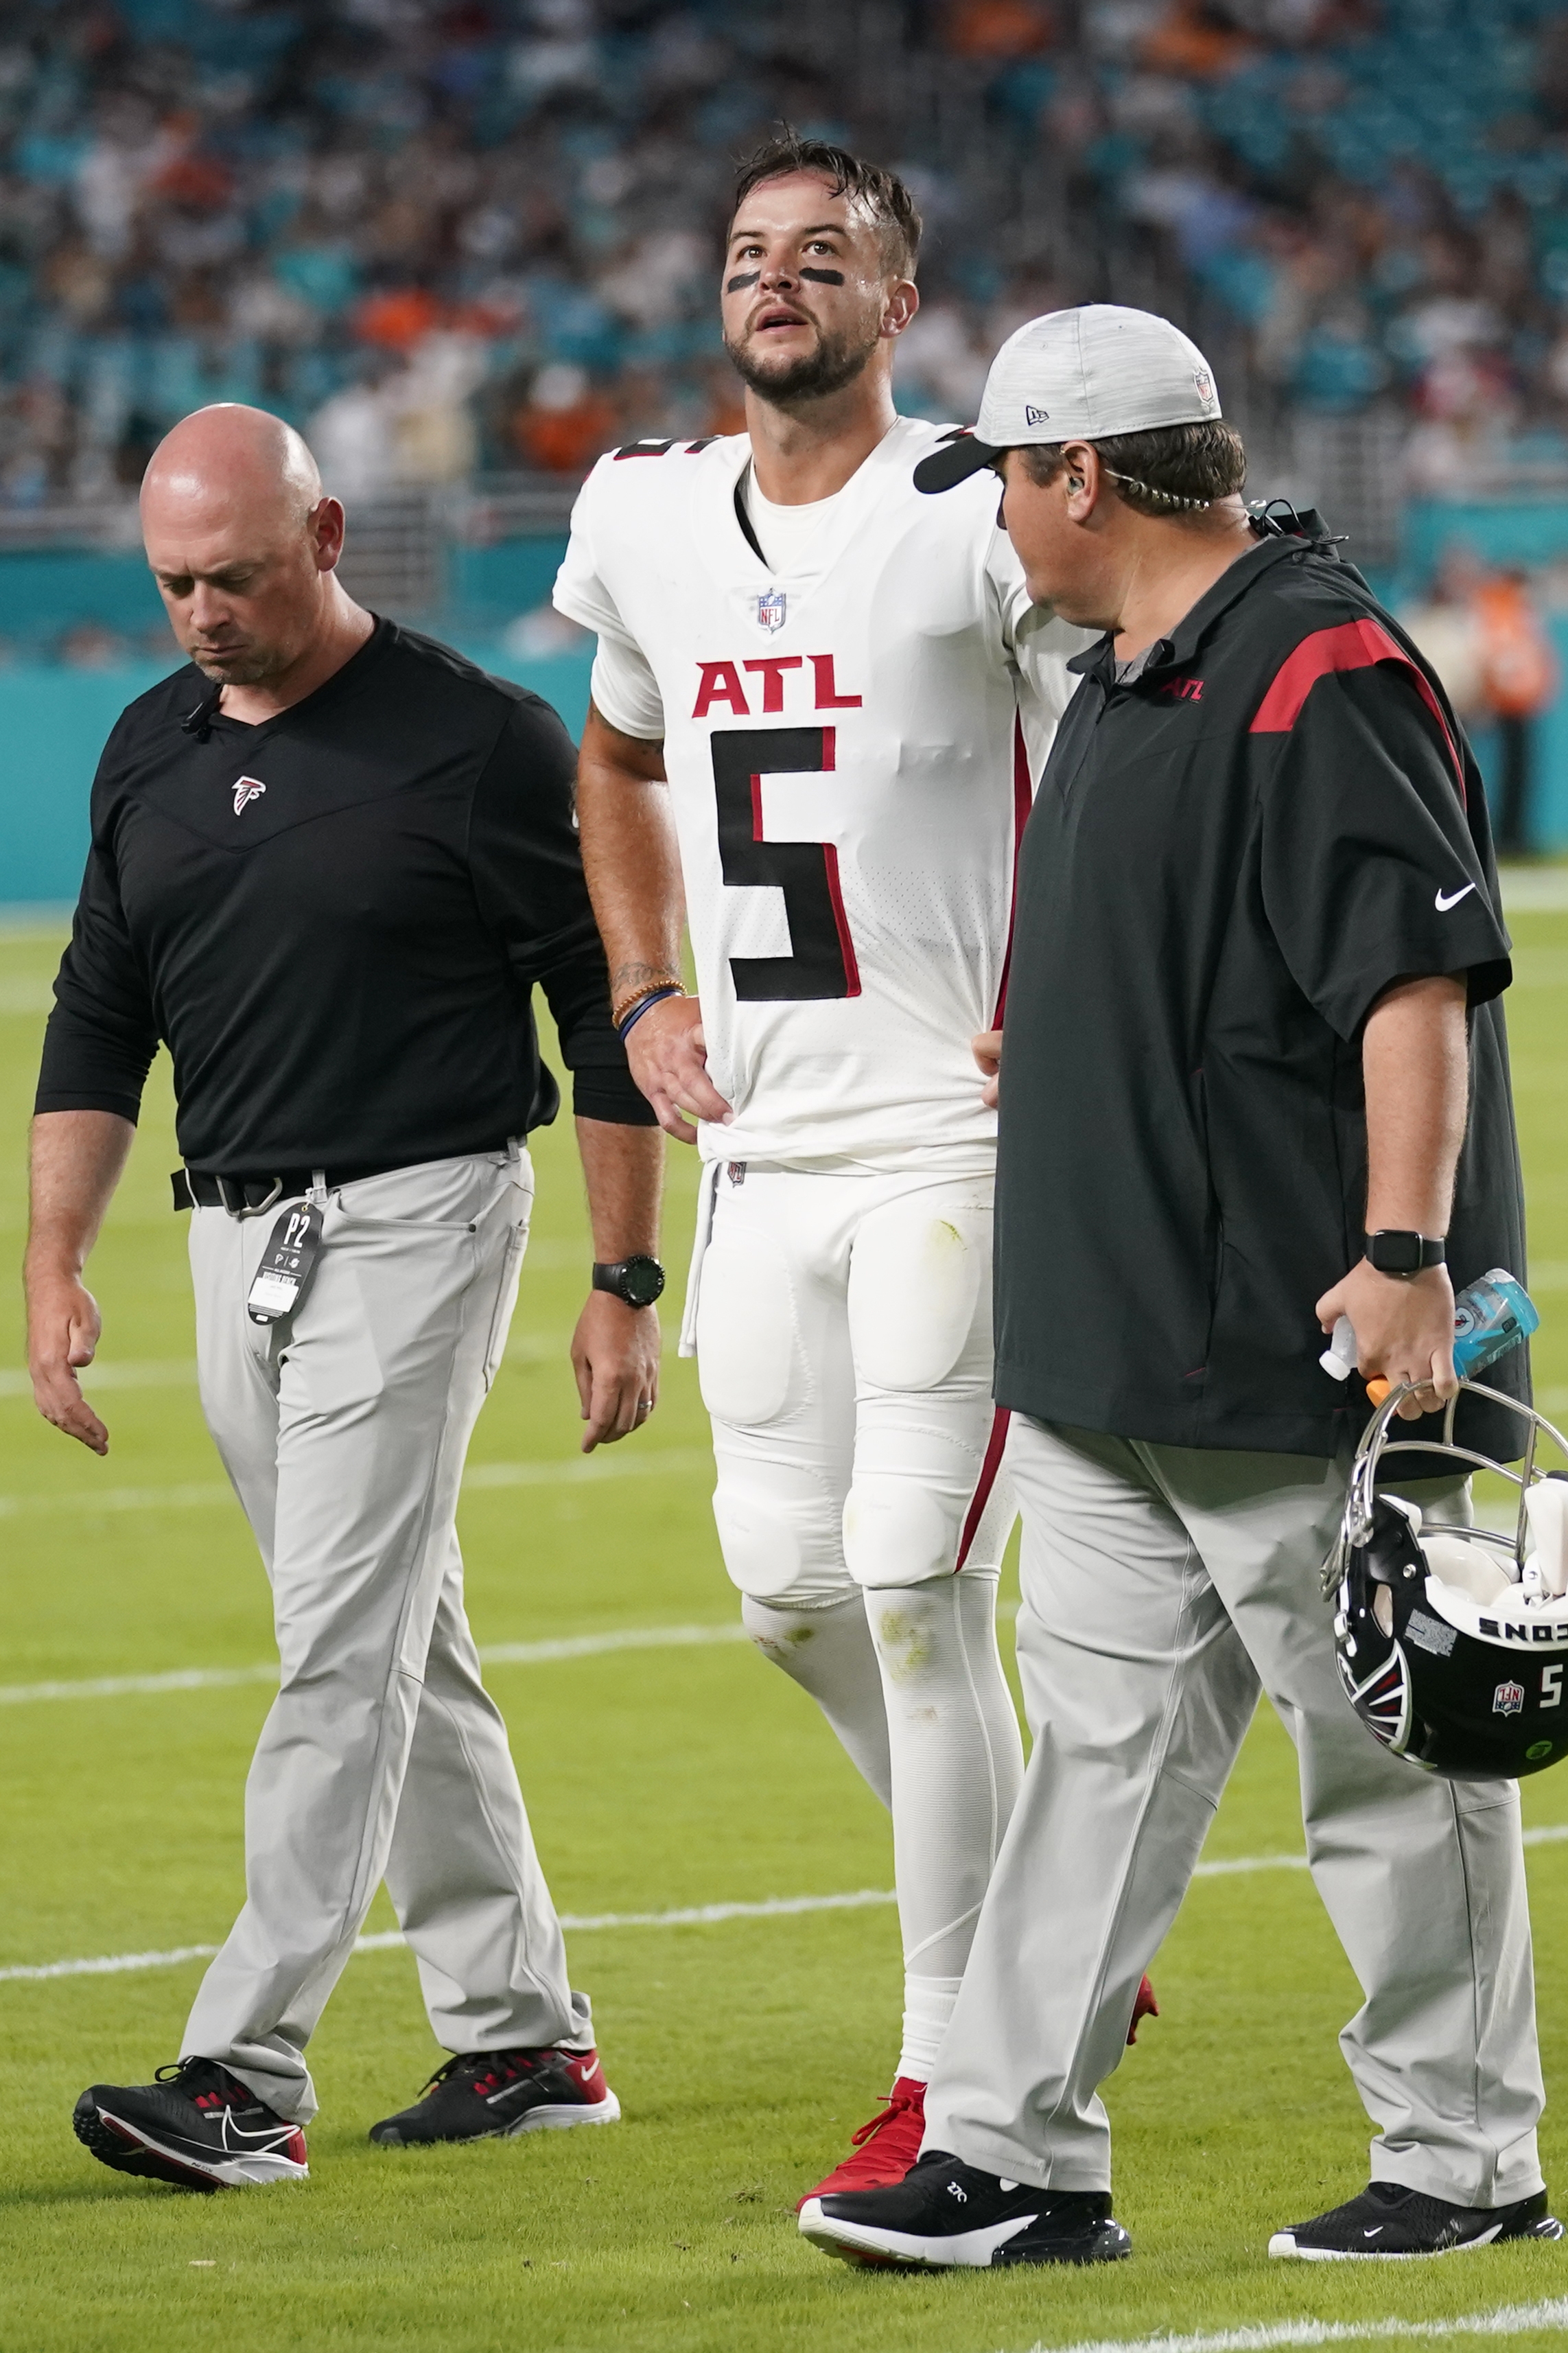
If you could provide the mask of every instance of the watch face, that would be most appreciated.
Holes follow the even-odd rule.
[[[1378,1271],[1394,1275],[1408,1275],[1420,1271],[1423,1261],[1423,1239],[1418,1232],[1386,1229],[1370,1237],[1367,1253],[1370,1261]]]
[[[619,1288],[621,1295],[627,1304],[638,1309],[652,1305],[661,1296],[666,1282],[664,1270],[657,1261],[647,1256],[637,1256],[624,1262]]]

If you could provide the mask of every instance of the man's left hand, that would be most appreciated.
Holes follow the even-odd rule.
[[[589,1454],[601,1443],[615,1442],[644,1425],[658,1404],[661,1334],[655,1308],[633,1309],[609,1292],[591,1292],[573,1336],[571,1356],[586,1429],[581,1451]]]
[[[1358,1368],[1365,1379],[1382,1377],[1394,1386],[1411,1384],[1415,1393],[1402,1401],[1396,1411],[1409,1421],[1436,1409],[1455,1394],[1458,1384],[1453,1363],[1454,1293],[1446,1266],[1430,1267],[1409,1278],[1380,1273],[1363,1260],[1317,1303],[1317,1317],[1324,1332],[1331,1332],[1341,1314],[1349,1316],[1358,1343]]]

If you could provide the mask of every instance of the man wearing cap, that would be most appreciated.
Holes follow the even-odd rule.
[[[1321,1329],[1349,1314],[1363,1374],[1409,1385],[1407,1436],[1436,1435],[1430,1410],[1453,1394],[1453,1289],[1499,1263],[1523,1272],[1522,1207],[1500,1002],[1510,974],[1479,777],[1439,682],[1310,520],[1273,526],[1241,504],[1244,457],[1201,353],[1163,320],[1100,305],[1031,322],[994,363],[977,434],[925,460],[916,479],[933,491],[993,464],[1031,594],[1104,636],[1072,664],[1083,679],[1048,758],[1022,853],[996,1189],[997,1401],[1013,1411],[1008,1459],[1025,1516],[1018,1651],[1036,1746],[927,2099],[923,2155],[902,2185],[808,2205],[806,2235],[851,2259],[946,2265],[1110,2260],[1131,2251],[1110,2208],[1109,2130],[1098,2087],[1116,2064],[1131,1993],[1174,1916],[1261,1690],[1298,1746],[1309,1862],[1366,2000],[1340,2041],[1377,2133],[1367,2189],[1269,2241],[1277,2256],[1415,2256],[1508,2239],[1556,2237],[1535,2149],[1542,2095],[1516,1788],[1430,1779],[1370,1740],[1341,1691],[1319,1578],[1366,1401],[1320,1368]],[[1509,1457],[1504,1409],[1466,1398],[1470,1443]],[[1408,1486],[1445,1522],[1468,1518],[1468,1492],[1449,1480]],[[1499,1386],[1526,1391],[1522,1352],[1498,1366]],[[976,1043],[994,1070],[1001,1037]]]

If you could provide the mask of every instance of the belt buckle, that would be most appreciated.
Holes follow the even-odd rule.
[[[218,1191],[221,1203],[226,1214],[237,1220],[253,1219],[266,1214],[282,1196],[282,1179],[279,1177],[273,1180],[272,1188],[264,1200],[253,1207],[246,1206],[243,1201],[237,1208],[230,1203],[223,1176],[215,1174],[214,1180]]]

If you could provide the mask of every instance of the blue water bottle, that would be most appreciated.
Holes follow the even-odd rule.
[[[1472,1378],[1538,1329],[1540,1314],[1524,1288],[1507,1270],[1494,1269],[1465,1288],[1455,1300],[1455,1368],[1460,1378]],[[1358,1345],[1349,1318],[1342,1315],[1336,1324],[1329,1347],[1319,1359],[1322,1368],[1342,1382],[1356,1369]]]
[[[1454,1357],[1456,1371],[1461,1378],[1471,1378],[1539,1329],[1540,1314],[1526,1291],[1506,1270],[1494,1269],[1468,1286],[1456,1299]]]

